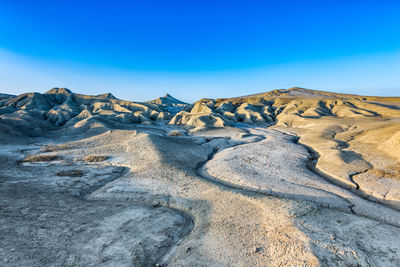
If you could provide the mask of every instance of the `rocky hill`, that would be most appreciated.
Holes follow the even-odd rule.
[[[147,102],[149,103],[157,105],[163,110],[173,115],[183,110],[189,106],[189,104],[179,100],[175,98],[169,94],[165,94],[167,95],[158,98],[154,100]]]
[[[109,93],[93,96],[88,95],[76,94],[65,88],[54,88],[44,93],[27,93],[16,96],[6,95],[1,95],[0,106],[0,123],[3,134],[37,136],[48,130],[53,130],[60,127],[69,128],[75,133],[79,129],[83,131],[106,128],[110,125],[115,125],[117,128],[136,123],[149,124],[162,120],[169,120],[172,114],[164,109],[168,104],[159,105],[157,104],[126,101],[118,99]]]
[[[189,109],[180,112],[173,117],[169,123],[183,125],[188,128],[192,128],[199,129],[211,127],[223,127],[233,123],[241,122],[253,124],[266,123],[275,121],[279,124],[289,126],[299,120],[307,118],[320,118],[324,117],[339,118],[377,118],[400,117],[400,98],[376,97],[369,97],[354,95],[342,94],[319,91],[300,88],[293,88],[285,90],[275,90],[265,93],[233,98],[221,99],[203,99],[198,101]]]
[[[151,101],[149,101],[149,103],[168,106],[173,106],[188,105],[188,103],[186,103],[175,98],[169,94],[167,94],[163,96]]]

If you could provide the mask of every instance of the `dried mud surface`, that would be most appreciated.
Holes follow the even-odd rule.
[[[295,88],[236,98],[218,99],[203,99],[193,104],[187,104],[169,95],[144,103],[119,100],[110,94],[94,96],[77,95],[64,88],[55,88],[44,94],[34,93],[5,97],[0,102],[0,265],[5,266],[400,266],[400,181],[399,177],[400,125],[400,99],[394,98],[366,97]]]

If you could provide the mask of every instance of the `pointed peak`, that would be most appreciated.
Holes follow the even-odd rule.
[[[162,97],[167,98],[175,98],[173,97],[168,93],[167,93]]]
[[[53,88],[48,91],[44,93],[46,94],[72,94],[72,91],[66,88]]]
[[[97,95],[97,97],[103,98],[107,98],[116,99],[116,98],[113,94],[109,93],[105,93],[103,94]]]
[[[186,105],[188,104],[172,96],[168,93],[165,94],[165,95],[154,100],[150,101],[149,102],[149,103],[165,105],[170,106],[182,105]]]
[[[303,90],[311,91],[315,91],[315,90],[303,88],[301,87],[292,87],[286,90],[288,90],[288,91]]]

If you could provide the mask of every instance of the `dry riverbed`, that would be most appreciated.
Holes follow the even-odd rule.
[[[56,265],[152,266],[157,265],[188,266],[262,266],[268,265],[309,266],[400,266],[400,216],[398,211],[365,199],[343,187],[333,184],[306,167],[311,157],[305,148],[295,142],[298,138],[270,129],[239,124],[234,127],[205,131],[190,136],[182,129],[179,134],[170,134],[173,129],[141,126],[135,130],[115,130],[77,140],[67,139],[61,145],[46,139],[36,139],[32,145],[4,145],[1,151],[0,187],[1,193],[0,250],[1,264],[9,266],[27,265],[31,266]]]

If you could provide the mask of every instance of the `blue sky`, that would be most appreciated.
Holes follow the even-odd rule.
[[[111,92],[118,97],[133,100],[147,100],[168,92],[189,102],[202,97],[227,97],[297,86],[315,89],[374,95],[400,95],[400,2],[394,1],[175,1],[10,1],[0,0],[0,91],[17,94],[28,91],[45,91],[52,87],[67,87],[77,92],[92,94]]]

